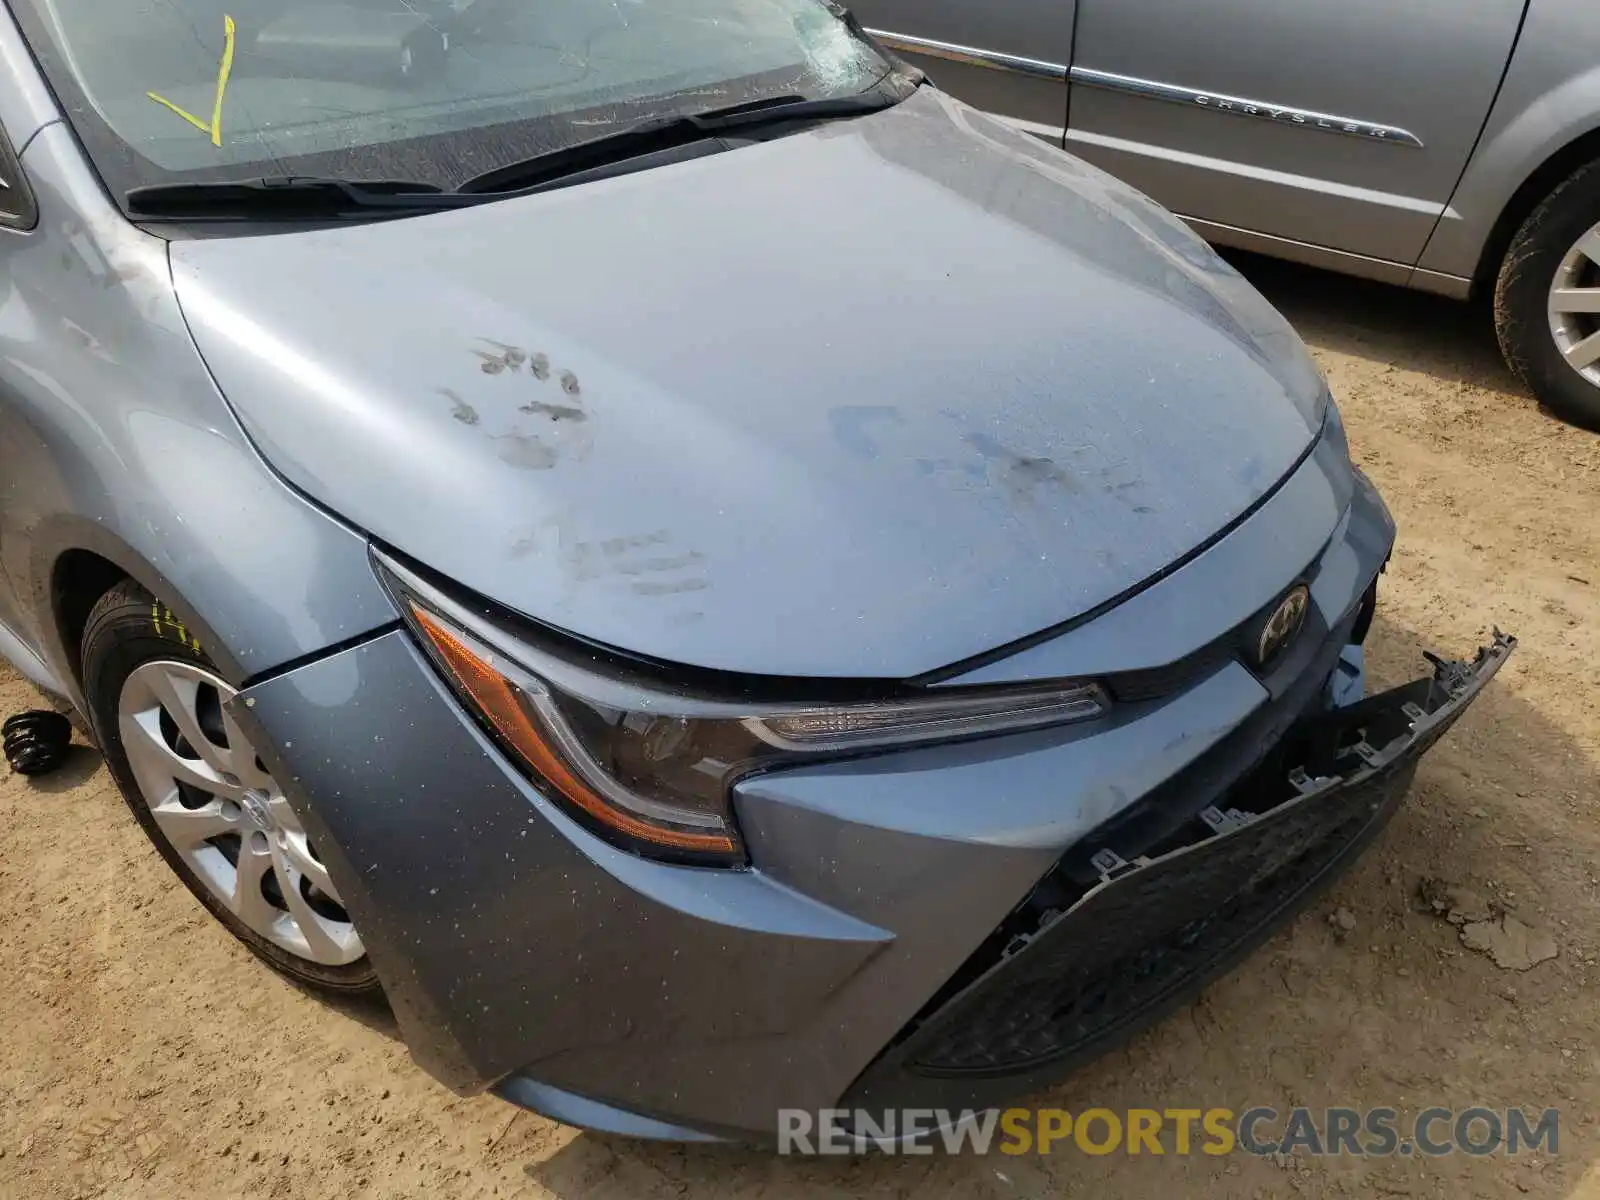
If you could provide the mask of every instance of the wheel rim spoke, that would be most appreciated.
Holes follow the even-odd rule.
[[[296,956],[329,966],[353,963],[365,954],[361,939],[341,909],[329,908],[319,897],[341,904],[326,867],[316,857],[296,816],[228,706],[237,693],[215,675],[192,663],[157,661],[138,667],[125,681],[119,702],[118,723],[122,746],[157,833],[182,857],[194,875],[251,931]],[[220,706],[220,746],[205,735],[201,714],[202,688],[214,689]],[[176,747],[181,744],[199,757],[188,757]],[[301,889],[314,889],[315,906]],[[270,872],[274,883],[262,890]]]
[[[1572,345],[1564,349],[1563,354],[1570,366],[1580,370],[1590,366],[1600,359],[1600,329]]]
[[[251,848],[252,839],[248,834],[241,839],[241,846],[236,865],[235,879],[230,904],[233,912],[252,929],[264,933],[276,924],[278,911],[263,894],[261,883],[274,862],[270,851]]]
[[[311,854],[303,833],[288,832],[280,848],[282,856],[290,867],[307,878],[313,886],[336,902],[341,902],[324,865]]]
[[[302,827],[290,804],[285,797],[278,795],[272,798],[269,804],[269,809],[275,824],[281,829],[294,832],[303,832]]]
[[[1550,303],[1552,311],[1559,313],[1584,314],[1593,314],[1600,313],[1600,288],[1566,287],[1559,287],[1551,291]]]
[[[1591,230],[1581,238],[1575,246],[1575,250],[1594,263],[1600,264],[1600,227]]]
[[[314,957],[322,961],[337,961],[344,954],[344,948],[325,927],[322,920],[302,894],[300,888],[300,873],[292,867],[280,848],[274,851],[274,860],[282,892],[290,914]]]
[[[199,681],[185,678],[168,672],[156,672],[149,677],[147,684],[160,706],[174,722],[190,749],[214,771],[219,774],[230,769],[227,753],[213,744],[202,729],[197,712]]]
[[[215,801],[197,809],[186,808],[174,798],[162,804],[151,806],[151,814],[174,847],[181,851],[190,851],[218,836],[238,832],[237,818],[231,819],[224,814],[221,802]]]
[[[231,773],[248,787],[269,787],[272,782],[270,776],[256,764],[257,755],[248,738],[224,704],[222,711],[222,719],[228,747],[226,754]]]
[[[184,782],[212,795],[234,795],[241,789],[223,780],[205,761],[186,759],[169,747],[160,735],[158,710],[151,709],[143,713],[123,715],[119,723],[123,747],[136,776],[148,796],[169,796],[175,782]],[[163,779],[167,781],[164,789],[158,782]]]

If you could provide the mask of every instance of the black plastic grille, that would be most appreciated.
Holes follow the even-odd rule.
[[[1352,789],[1289,804],[1233,832],[1211,838],[1100,886],[973,986],[915,1035],[905,1054],[911,1071],[928,1074],[1016,1072],[1065,1057],[1084,1057],[1234,952],[1250,943],[1349,851],[1378,813],[1400,797],[1411,775],[1403,771]]]

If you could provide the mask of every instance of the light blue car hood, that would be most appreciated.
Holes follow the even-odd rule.
[[[343,228],[172,243],[174,279],[198,347],[246,429],[275,468],[314,499],[383,542],[521,613],[590,639],[670,661],[758,674],[904,678],[989,650],[1087,612],[1162,570],[1250,510],[1300,459],[1320,428],[1324,384],[1296,336],[1250,286],[1177,221],[1108,176],[927,88],[893,110],[677,165],[471,209]]]

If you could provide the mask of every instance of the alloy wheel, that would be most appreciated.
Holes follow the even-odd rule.
[[[142,664],[129,675],[119,694],[118,721],[124,751],[156,827],[197,878],[249,929],[291,954],[321,965],[344,965],[361,958],[365,950],[323,864],[277,784],[225,705],[237,693],[204,668],[174,660]]]
[[[1548,316],[1551,333],[1567,364],[1592,384],[1600,387],[1600,224],[1591,229],[1570,248],[1556,271],[1548,292]]]

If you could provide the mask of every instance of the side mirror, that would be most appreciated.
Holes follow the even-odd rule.
[[[0,226],[20,230],[31,230],[38,224],[38,211],[36,202],[19,159],[14,150],[8,137],[0,132]]]

